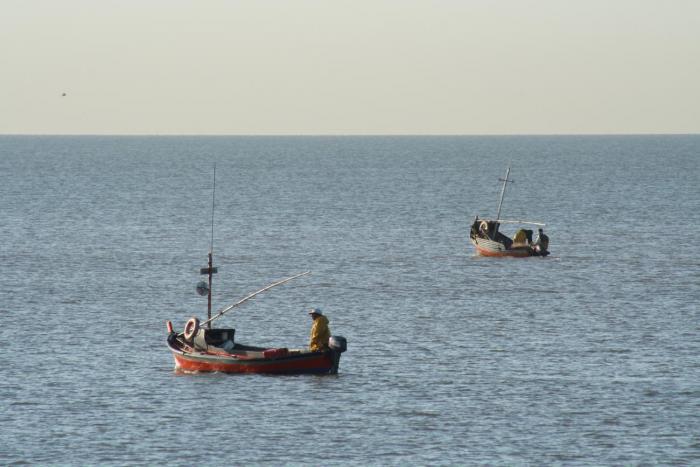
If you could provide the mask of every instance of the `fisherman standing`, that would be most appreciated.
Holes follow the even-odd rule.
[[[322,311],[317,308],[313,308],[308,312],[313,320],[311,331],[309,347],[311,351],[318,351],[327,350],[329,347],[328,343],[331,336],[328,324],[329,322],[327,317],[323,315]]]
[[[548,250],[549,238],[546,234],[543,233],[543,229],[539,227],[537,236],[535,239],[534,246],[536,251],[540,253],[546,252]]]

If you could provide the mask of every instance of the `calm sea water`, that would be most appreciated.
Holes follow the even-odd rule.
[[[0,144],[0,334],[4,347],[0,376],[0,464],[345,465],[627,465],[631,464],[700,465],[700,259],[697,253],[700,227],[700,136],[554,137],[1,137]],[[272,290],[221,319],[219,325],[236,326],[238,341],[260,345],[298,347],[306,344],[311,322],[303,310],[316,305],[330,316],[332,333],[344,335],[350,344],[337,376],[178,375],[165,343],[167,319],[180,328],[191,315],[206,315],[206,301],[194,293],[210,243],[212,166],[217,164],[214,254],[220,272],[214,279],[214,304],[218,309],[280,278],[309,269],[314,274]],[[508,187],[502,217],[546,221],[552,255],[545,259],[484,259],[475,256],[467,235],[474,215],[495,216],[501,178],[510,162],[515,183]]]

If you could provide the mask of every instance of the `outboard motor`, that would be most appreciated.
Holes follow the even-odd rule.
[[[342,336],[331,336],[328,344],[331,351],[331,356],[333,360],[333,365],[329,373],[332,374],[337,374],[338,370],[341,353],[345,352],[347,349],[347,340]]]
[[[340,353],[347,351],[347,339],[342,336],[331,336],[329,340],[329,347],[334,350]]]

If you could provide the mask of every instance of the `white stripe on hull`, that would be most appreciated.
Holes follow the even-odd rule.
[[[469,237],[476,249],[477,249],[477,253],[486,256],[502,256],[523,257],[532,256],[528,247],[520,247],[512,249],[508,249],[501,243],[488,239],[478,237],[474,238]]]
[[[488,239],[480,238],[472,239],[472,243],[476,246],[495,252],[505,252],[506,250],[505,246],[498,242]]]

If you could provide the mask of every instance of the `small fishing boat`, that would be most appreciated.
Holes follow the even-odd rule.
[[[311,351],[307,349],[289,349],[285,347],[272,348],[247,345],[235,341],[235,328],[211,328],[211,322],[233,308],[242,304],[257,295],[271,288],[307,274],[308,271],[274,283],[221,310],[213,318],[209,309],[207,321],[202,322],[196,317],[190,318],[186,323],[182,332],[175,332],[171,321],[167,322],[167,344],[175,360],[176,369],[192,372],[259,373],[284,374],[337,374],[341,355],[347,348],[346,338],[340,336],[330,336],[327,349],[319,351]],[[204,287],[204,281],[198,286],[198,290],[206,290],[210,298],[211,290]],[[211,275],[217,271],[211,267],[202,269]]]
[[[175,331],[171,321],[166,322],[168,334],[167,344],[174,358],[176,369],[187,372],[263,373],[272,374],[337,374],[339,365],[340,355],[348,349],[346,339],[341,336],[330,336],[327,349],[315,351],[307,349],[290,349],[286,347],[269,348],[242,344],[235,340],[235,328],[212,328],[211,323],[233,309],[245,303],[265,291],[311,273],[307,271],[273,283],[222,309],[212,317],[212,276],[219,271],[213,264],[213,205],[212,207],[212,240],[208,258],[208,267],[200,269],[201,275],[208,275],[208,282],[202,281],[197,284],[197,293],[208,296],[207,319],[201,322],[197,317],[189,318],[181,332]]]
[[[505,220],[500,218],[501,210],[507,183],[514,181],[509,179],[511,169],[509,165],[504,179],[498,179],[503,182],[497,212],[495,219],[481,218],[476,216],[471,226],[470,239],[476,250],[477,254],[484,256],[497,257],[523,257],[538,256],[543,257],[549,255],[548,247],[549,239],[543,232],[544,223],[520,220]],[[532,237],[533,231],[522,227],[518,228],[512,238],[499,231],[502,224],[513,224],[523,226],[538,226],[539,230],[538,235],[534,241]]]

